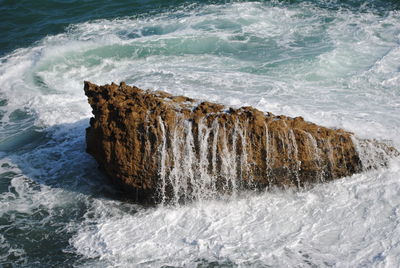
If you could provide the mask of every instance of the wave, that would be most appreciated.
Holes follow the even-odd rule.
[[[95,162],[84,153],[84,133],[91,111],[83,92],[83,80],[89,80],[99,84],[123,81],[143,88],[160,89],[175,94],[237,106],[251,105],[264,111],[301,117],[322,125],[343,128],[363,137],[391,141],[395,147],[400,148],[400,91],[398,87],[400,47],[400,13],[394,9],[384,13],[360,11],[348,8],[326,8],[311,2],[299,2],[292,5],[276,1],[272,2],[239,2],[185,6],[158,14],[94,20],[72,25],[63,33],[48,36],[28,47],[18,49],[0,58],[0,117],[1,183],[0,187],[1,219],[5,224],[1,236],[0,261],[16,259],[23,264],[38,262],[56,263],[66,259],[78,266],[137,265],[152,266],[173,265],[178,266],[203,264],[292,266],[299,263],[311,266],[395,266],[400,258],[398,235],[399,162],[395,160],[387,169],[362,174],[300,192],[245,193],[235,199],[201,202],[179,207],[145,208],[118,200],[110,200],[110,190],[101,174],[97,172]],[[42,251],[35,246],[35,232],[47,246]],[[38,258],[50,253],[61,258]],[[20,242],[13,240],[18,231]]]

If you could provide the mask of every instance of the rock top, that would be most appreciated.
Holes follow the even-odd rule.
[[[231,194],[243,189],[261,189],[271,187],[303,187],[309,184],[328,181],[357,173],[365,169],[386,165],[389,157],[398,153],[394,148],[377,142],[354,138],[352,133],[339,129],[326,128],[306,121],[301,117],[292,118],[265,113],[249,106],[235,109],[211,102],[200,102],[184,96],[173,96],[165,92],[144,90],[123,83],[100,86],[85,81],[84,89],[94,114],[86,133],[87,152],[93,156],[108,176],[131,194],[132,198],[140,202],[163,203],[179,203],[187,200],[207,198],[226,193]],[[368,161],[362,161],[364,156],[360,156],[355,144],[360,148],[374,148]],[[369,161],[376,158],[381,161]]]

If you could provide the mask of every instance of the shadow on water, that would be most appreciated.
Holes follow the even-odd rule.
[[[20,170],[20,175],[24,175],[37,184],[48,186],[54,188],[60,188],[70,192],[74,192],[101,198],[109,198],[126,201],[129,197],[123,195],[123,193],[113,185],[107,177],[100,171],[96,162],[90,155],[86,153],[85,130],[89,124],[88,119],[85,119],[72,123],[61,124],[46,128],[31,127],[13,136],[12,139],[7,139],[0,142],[0,156],[3,160],[1,166],[4,169]]]

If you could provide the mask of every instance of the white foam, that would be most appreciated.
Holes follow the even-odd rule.
[[[59,189],[57,183],[66,188],[84,189],[93,183],[86,178],[97,166],[84,152],[84,131],[92,112],[83,93],[83,79],[101,84],[125,80],[140,87],[157,89],[236,106],[252,105],[264,111],[293,116],[303,116],[306,120],[332,127],[342,127],[366,138],[389,139],[400,149],[399,33],[400,29],[400,13],[394,10],[383,17],[374,13],[323,9],[306,3],[290,6],[251,2],[193,7],[148,17],[133,17],[110,20],[99,20],[73,25],[65,33],[47,37],[28,48],[22,48],[0,59],[0,73],[1,97],[8,100],[0,129],[8,138],[15,134],[15,129],[22,130],[34,125],[47,129],[43,144],[28,152],[0,154],[19,167],[18,176],[11,181],[12,191],[0,194],[1,201],[0,212],[7,213],[13,209],[21,213],[30,213],[39,206],[50,211],[57,205],[75,206],[74,198],[82,197],[89,205],[85,222],[68,227],[76,234],[70,241],[76,252],[112,266],[160,266],[165,265],[192,266],[201,261],[229,261],[244,266],[254,265],[293,266],[300,264],[321,266],[352,267],[370,266],[395,267],[400,259],[399,236],[399,164],[397,160],[387,169],[358,175],[328,184],[320,185],[309,191],[293,193],[287,192],[266,193],[259,195],[251,193],[229,201],[213,201],[172,208],[165,207],[146,209],[116,201],[109,201]],[[17,109],[29,111],[32,121],[11,122],[9,116]]]
[[[224,202],[212,201],[171,208],[144,209],[135,214],[126,214],[114,217],[104,216],[99,218],[92,228],[82,228],[71,241],[80,253],[90,257],[97,257],[110,261],[115,265],[147,265],[153,267],[159,267],[163,265],[182,266],[193,266],[203,260],[224,262],[231,261],[239,265],[252,265],[293,266],[301,264],[308,265],[341,267],[346,266],[358,267],[360,265],[389,267],[395,264],[400,256],[400,249],[397,238],[400,234],[398,226],[400,186],[398,182],[398,167],[381,173],[374,172],[343,179],[334,183],[320,185],[309,191],[293,193],[287,192],[264,193],[260,195],[249,193],[239,198]],[[93,205],[93,211],[114,210],[104,202],[99,201]]]

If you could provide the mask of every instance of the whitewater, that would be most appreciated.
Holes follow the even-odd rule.
[[[82,87],[84,79],[99,84],[124,81],[130,85],[211,101],[234,107],[252,106],[263,111],[295,117],[302,116],[305,120],[329,127],[345,129],[360,137],[380,140],[400,149],[400,11],[394,10],[383,12],[372,9],[330,8],[307,2],[291,3],[273,2],[231,2],[222,4],[182,5],[159,13],[92,20],[71,24],[61,33],[48,35],[28,46],[18,48],[0,57],[0,264],[11,267],[218,267],[398,267],[400,263],[400,159],[392,159],[389,166],[300,190],[275,190],[261,193],[245,192],[234,196],[201,200],[183,205],[147,207],[133,203],[114,188],[97,168],[97,164],[85,151],[85,130],[92,114]]]

